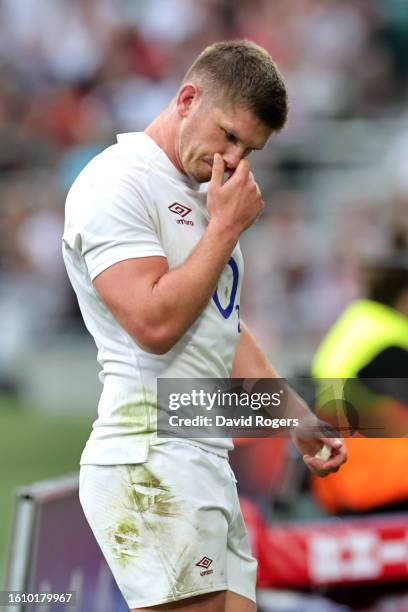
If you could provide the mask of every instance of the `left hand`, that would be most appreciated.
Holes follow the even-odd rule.
[[[312,474],[322,477],[326,476],[331,473],[337,472],[340,468],[347,460],[347,453],[343,438],[337,437],[321,437],[316,434],[316,436],[309,436],[293,435],[293,442],[303,457],[304,462]],[[314,456],[321,448],[325,444],[333,450],[328,460],[324,461]]]

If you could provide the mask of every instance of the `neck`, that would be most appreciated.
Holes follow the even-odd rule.
[[[174,108],[168,107],[155,119],[153,121],[144,131],[165,153],[177,170],[182,173],[185,174],[177,153],[178,131],[178,125],[174,115]]]

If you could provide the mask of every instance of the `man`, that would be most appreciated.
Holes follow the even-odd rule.
[[[315,356],[313,371],[315,378],[331,379],[338,377],[350,380],[344,387],[343,395],[355,406],[354,421],[358,417],[360,426],[383,427],[382,438],[369,437],[377,433],[378,429],[362,431],[367,437],[356,435],[348,439],[348,463],[340,473],[331,475],[323,481],[313,479],[313,490],[318,500],[325,509],[335,514],[362,515],[371,513],[405,511],[408,507],[408,480],[406,476],[406,467],[408,460],[408,445],[406,440],[408,395],[407,375],[408,369],[408,266],[406,255],[398,252],[384,260],[375,262],[366,268],[367,298],[354,301],[350,304],[331,328],[321,344]]]
[[[256,562],[251,556],[233,477],[227,459],[230,439],[166,441],[155,436],[156,381],[160,377],[243,377],[264,378],[277,376],[244,324],[239,322],[239,304],[243,264],[238,242],[240,234],[255,222],[263,207],[262,198],[246,158],[253,149],[262,149],[271,134],[283,128],[288,110],[284,83],[267,51],[247,41],[218,43],[206,49],[189,69],[174,100],[143,133],[119,135],[117,143],[95,158],[81,173],[68,195],[64,239],[64,258],[86,324],[96,342],[104,387],[99,405],[99,415],[81,459],[80,496],[84,512],[131,610],[157,609],[244,612],[255,611]],[[311,470],[323,475],[337,469],[346,458],[342,441],[315,437],[309,440],[297,439],[296,443]],[[313,456],[325,440],[334,450],[326,463]],[[200,185],[209,181],[208,194]],[[224,183],[224,172],[231,177]]]

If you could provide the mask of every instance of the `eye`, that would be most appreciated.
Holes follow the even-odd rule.
[[[234,135],[229,132],[223,128],[221,128],[225,135],[226,139],[230,142],[234,144],[238,143],[238,138]]]

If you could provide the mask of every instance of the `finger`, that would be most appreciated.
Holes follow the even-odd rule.
[[[216,153],[213,159],[212,174],[210,184],[218,186],[223,186],[224,173],[225,169],[224,162],[222,156]]]
[[[327,471],[323,469],[322,465],[317,465],[316,463],[311,456],[303,456],[303,460],[305,464],[309,470],[313,475],[319,475],[319,476],[323,474],[330,473]]]
[[[344,446],[344,442],[341,438],[335,437],[322,437],[320,439],[323,444],[326,445],[332,449],[336,450]]]
[[[325,460],[329,465],[341,465],[347,461],[347,450],[343,439],[339,438],[323,438],[320,440],[324,443],[321,449],[313,456],[316,458]],[[330,450],[330,456],[328,453]]]
[[[324,470],[329,470],[338,469],[341,464],[337,458],[328,460],[329,461],[323,461],[310,456],[304,456],[304,462],[308,465],[319,471]]]
[[[249,176],[250,172],[250,164],[249,160],[245,159],[241,159],[234,173],[233,177],[240,180],[245,179]]]
[[[336,466],[331,466],[318,460],[316,461],[313,457],[309,456],[304,456],[303,459],[310,472],[315,475],[322,477],[338,471],[341,466],[335,465]]]
[[[260,189],[259,186],[253,178],[253,183],[255,186],[257,194],[261,200],[264,205],[264,203],[262,199],[262,194]],[[250,177],[252,174],[253,173],[250,173]]]
[[[310,467],[317,471],[337,471],[342,464],[346,462],[346,454],[344,448],[343,450],[336,452],[331,457],[326,460],[323,460],[315,456],[310,455],[306,454],[303,457],[304,462]]]

